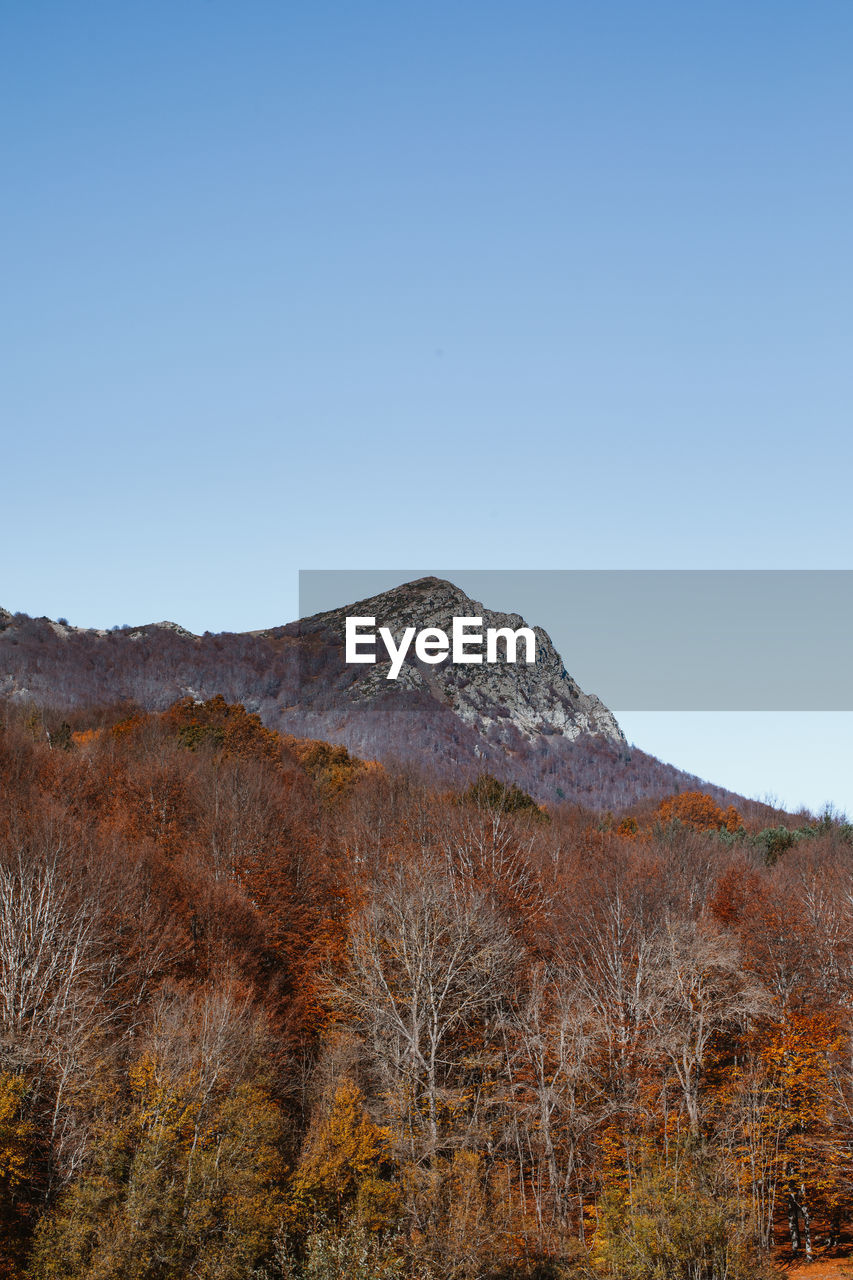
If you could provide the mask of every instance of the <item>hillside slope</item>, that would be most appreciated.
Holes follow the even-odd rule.
[[[363,757],[402,761],[436,777],[471,777],[486,770],[519,784],[542,802],[576,801],[617,810],[644,798],[695,786],[699,780],[628,746],[614,716],[595,695],[580,690],[545,631],[537,627],[537,661],[531,666],[505,663],[476,667],[430,666],[408,657],[397,681],[386,680],[387,663],[357,667],[344,662],[344,618],[348,615],[373,616],[397,635],[405,626],[450,628],[452,616],[481,616],[485,627],[526,626],[522,617],[492,612],[446,581],[426,577],[362,602],[261,632],[194,635],[171,621],[105,631],[77,628],[63,622],[0,611],[0,696],[60,709],[127,701],[149,710],[161,710],[180,698],[206,699],[219,694],[259,714],[267,726],[301,736],[342,743]],[[730,793],[702,784],[721,800],[732,800]]]

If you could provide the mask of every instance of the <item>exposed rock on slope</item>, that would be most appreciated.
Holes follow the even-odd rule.
[[[172,622],[95,632],[0,610],[0,696],[63,709],[128,700],[147,709],[162,709],[181,697],[206,699],[219,694],[260,714],[266,725],[302,736],[341,742],[363,757],[407,761],[457,784],[486,770],[520,785],[542,801],[572,800],[616,809],[642,798],[696,785],[697,779],[628,747],[612,713],[595,696],[579,690],[545,632],[538,628],[536,664],[430,665],[408,658],[397,680],[386,680],[387,664],[349,665],[344,662],[344,617],[371,616],[398,636],[406,626],[450,628],[453,616],[480,616],[486,627],[521,627],[522,618],[485,609],[448,582],[428,577],[350,606],[259,633],[193,635]],[[710,788],[719,799],[732,799],[727,792]]]
[[[538,734],[558,734],[572,741],[584,734],[600,734],[615,743],[624,744],[624,737],[613,715],[596,696],[583,693],[568,674],[546,631],[536,627],[536,663],[509,663],[501,647],[498,664],[456,666],[447,661],[429,666],[409,656],[396,682],[400,688],[420,692],[452,710],[461,721],[496,742],[504,742],[510,729],[531,740]],[[519,615],[496,613],[475,602],[450,582],[427,577],[352,605],[303,620],[294,628],[302,637],[321,635],[342,644],[346,616],[375,616],[377,626],[387,626],[398,640],[406,627],[437,627],[450,634],[453,617],[474,616],[482,618],[482,628],[519,628],[527,625]],[[390,662],[381,643],[377,648],[377,663],[356,668],[352,699],[367,704],[389,693],[387,676]]]

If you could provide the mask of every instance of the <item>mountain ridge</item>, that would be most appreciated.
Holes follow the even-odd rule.
[[[612,712],[595,696],[580,689],[545,631],[535,625],[537,661],[530,667],[505,661],[477,666],[429,666],[408,655],[396,681],[385,679],[387,662],[355,666],[344,663],[343,618],[365,613],[397,634],[404,625],[448,627],[453,616],[481,616],[484,626],[527,626],[522,616],[489,610],[446,579],[422,578],[360,601],[258,632],[194,634],[173,621],[110,629],[76,628],[65,622],[0,611],[0,697],[68,710],[88,705],[126,702],[157,711],[184,697],[202,701],[219,694],[259,715],[269,728],[343,744],[360,756],[396,762],[441,776],[465,780],[485,771],[522,786],[541,802],[575,801],[599,808],[624,809],[640,799],[692,788],[701,780],[629,746]],[[723,788],[700,784],[722,802],[742,799]]]

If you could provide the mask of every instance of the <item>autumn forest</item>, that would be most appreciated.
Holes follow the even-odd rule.
[[[349,755],[344,748],[275,733],[238,705],[215,698],[148,713],[126,704],[55,713],[11,700],[0,709],[0,1275],[8,1280],[663,1280],[760,1280],[787,1263],[837,1249],[853,1228],[853,828],[835,816],[785,815],[757,804],[729,805],[695,790],[642,801],[627,812],[540,806],[518,787],[485,774],[454,788]]]

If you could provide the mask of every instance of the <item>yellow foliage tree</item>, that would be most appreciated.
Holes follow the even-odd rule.
[[[280,1153],[282,1123],[279,1109],[260,1081],[245,1080],[212,1089],[196,1069],[174,1078],[148,1053],[134,1064],[129,1074],[131,1107],[105,1127],[87,1168],[38,1226],[31,1268],[32,1280],[103,1280],[116,1275],[128,1280],[182,1280],[189,1275],[205,1280],[247,1280],[270,1254],[284,1209],[280,1189],[285,1175]]]
[[[660,1152],[648,1159],[628,1188],[610,1190],[599,1203],[593,1254],[594,1273],[606,1280],[681,1280],[759,1280],[767,1274],[752,1244],[749,1225],[716,1170],[688,1152],[671,1152],[668,1162]]]
[[[380,1230],[393,1220],[399,1197],[396,1187],[383,1175],[391,1161],[388,1131],[374,1123],[365,1111],[363,1093],[351,1079],[345,1077],[337,1086],[334,1096],[310,1131],[292,1182],[291,1215],[295,1226],[303,1225],[312,1214],[326,1216],[341,1221],[346,1213],[352,1212],[372,1230]]]
[[[768,1100],[770,1113],[778,1126],[779,1138],[776,1160],[779,1181],[786,1195],[792,1248],[796,1254],[802,1245],[808,1258],[812,1253],[812,1222],[816,1210],[831,1219],[847,1192],[853,1171],[849,1147],[838,1132],[837,1093],[832,1076],[832,1063],[843,1050],[844,1037],[834,1018],[821,1013],[789,1015],[764,1045],[763,1057],[772,1079]]]
[[[18,1274],[16,1267],[21,1253],[26,1226],[27,1190],[30,1178],[30,1145],[32,1138],[32,1127],[22,1113],[27,1093],[27,1084],[23,1077],[3,1070],[0,1074],[0,1278],[12,1277]]]

